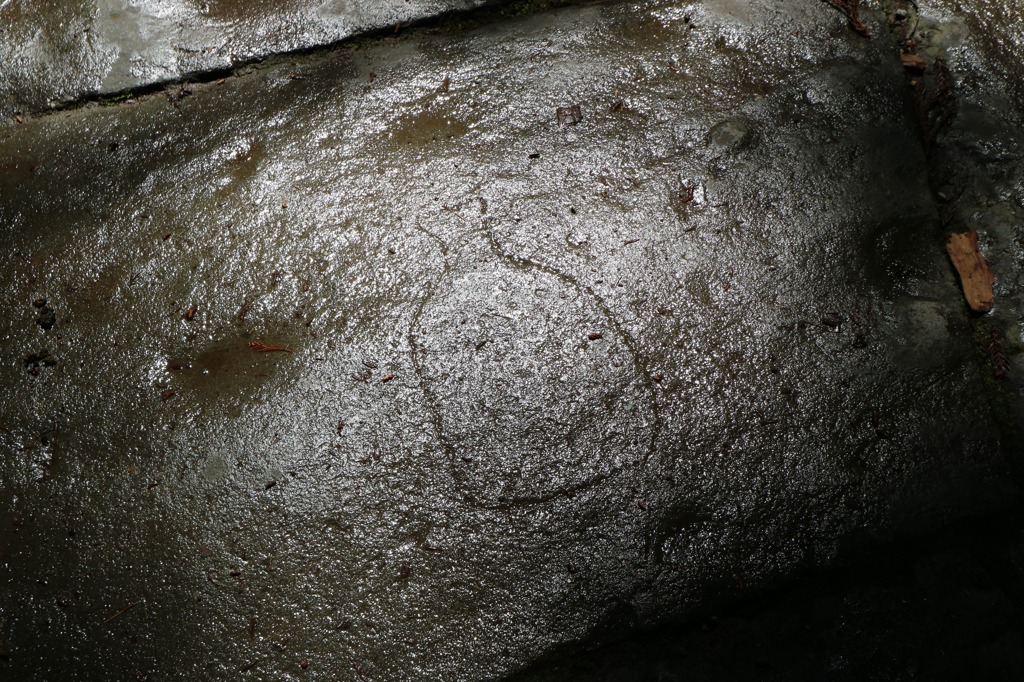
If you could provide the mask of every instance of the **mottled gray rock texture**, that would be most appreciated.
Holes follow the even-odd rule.
[[[864,39],[823,2],[649,1],[591,4],[483,26],[436,27],[273,64],[220,82],[176,88],[116,106],[88,106],[0,126],[0,300],[4,305],[0,362],[0,673],[15,679],[159,679],[477,680],[501,678],[568,644],[689,616],[830,563],[845,549],[998,507],[1014,495],[1016,381],[996,380],[942,248],[946,233],[906,78],[882,14],[864,14],[875,37]]]

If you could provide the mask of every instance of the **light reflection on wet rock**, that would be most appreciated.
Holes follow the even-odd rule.
[[[619,470],[644,464],[649,457],[654,427],[650,393],[623,343],[598,306],[554,276],[526,267],[517,271],[500,264],[487,271],[470,273],[442,286],[443,293],[432,298],[423,311],[417,331],[422,386],[435,405],[439,437],[451,462],[453,476],[470,502],[490,506],[538,503],[557,495],[568,495],[613,476]]]

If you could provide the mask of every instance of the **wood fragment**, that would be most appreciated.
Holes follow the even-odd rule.
[[[1000,334],[993,329],[990,333],[990,343],[987,349],[994,371],[995,378],[1006,378],[1009,373],[1009,363],[1005,353],[1005,349]]]
[[[900,55],[901,62],[904,68],[915,72],[922,73],[927,69],[927,63],[925,59],[919,55],[915,54],[905,53]]]
[[[933,118],[931,134],[934,139],[946,126],[955,114],[957,106],[955,92],[955,84],[953,76],[944,60],[935,59],[933,66],[935,85],[935,90],[929,99],[928,106]]]
[[[947,252],[959,275],[965,297],[971,309],[976,312],[987,313],[993,308],[994,302],[993,286],[995,277],[978,248],[978,239],[976,230],[968,232],[951,234],[946,244]]]
[[[952,74],[945,60],[939,58],[934,61],[933,67],[935,80],[935,85],[934,104],[945,106],[955,100],[955,96],[954,92],[955,82]]]

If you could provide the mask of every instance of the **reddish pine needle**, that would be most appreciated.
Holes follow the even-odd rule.
[[[259,352],[293,352],[293,349],[283,346],[267,344],[260,341],[251,341],[248,345],[252,350]]]
[[[128,611],[134,608],[139,604],[136,603],[130,603],[109,617],[104,621],[105,624],[109,623],[115,620],[121,616]]]

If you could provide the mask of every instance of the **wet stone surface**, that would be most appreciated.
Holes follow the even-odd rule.
[[[450,12],[493,4],[485,0],[149,0],[67,0],[55,3],[44,0],[1,0],[0,5],[0,116],[36,111],[93,95],[107,95],[217,69],[228,69],[239,64],[278,53],[326,45],[363,32],[386,28]]]
[[[1024,371],[1021,354],[1024,313],[1024,284],[1020,267],[1024,260],[1024,173],[1020,161],[1024,144],[1024,72],[1020,69],[1024,54],[1024,15],[1015,3],[988,0],[960,7],[939,0],[924,3],[918,38],[925,54],[947,59],[953,70],[958,101],[954,113],[936,141],[932,154],[933,185],[951,231],[976,230],[985,256],[999,274],[994,288],[999,304],[990,316],[975,321],[976,333],[983,339],[994,334],[1004,348],[1012,350],[1007,359],[1014,372]],[[996,35],[984,28],[993,24],[1007,27]]]
[[[110,107],[93,105],[0,127],[0,298],[5,306],[0,373],[0,622],[1,670],[15,679],[163,678],[500,679],[571,643],[691,615],[832,562],[846,547],[935,528],[964,514],[989,511],[1010,499],[1016,380],[995,380],[941,246],[945,234],[906,79],[880,16],[865,15],[877,37],[866,41],[822,2],[650,2],[591,4],[465,30],[438,27],[268,66],[250,73]]]

